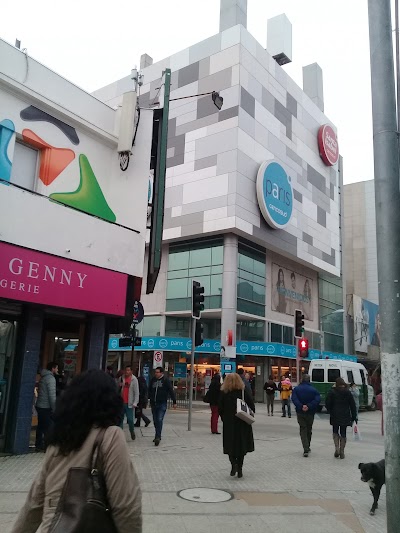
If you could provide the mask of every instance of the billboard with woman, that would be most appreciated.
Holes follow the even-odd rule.
[[[294,311],[298,309],[302,310],[306,320],[313,320],[313,305],[312,301],[313,289],[313,283],[312,279],[306,277],[294,271],[273,263],[272,266],[272,290],[271,307],[273,311],[289,315],[294,315]]]

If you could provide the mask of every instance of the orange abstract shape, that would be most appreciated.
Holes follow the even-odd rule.
[[[75,154],[73,150],[65,148],[59,148],[51,146],[29,129],[24,129],[22,132],[23,140],[28,144],[40,150],[41,154],[40,161],[39,177],[45,186],[49,186],[70,163],[74,160]]]

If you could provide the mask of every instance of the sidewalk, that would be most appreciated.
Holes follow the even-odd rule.
[[[141,483],[143,498],[144,533],[159,531],[172,531],[176,533],[198,533],[210,530],[214,533],[231,533],[233,529],[247,528],[256,533],[266,532],[285,533],[289,531],[309,533],[381,533],[386,531],[385,494],[383,489],[376,517],[369,516],[372,499],[369,487],[360,481],[358,462],[375,461],[383,457],[383,440],[380,434],[380,412],[361,412],[360,427],[363,437],[363,442],[354,442],[349,438],[345,460],[334,459],[331,432],[327,415],[319,415],[315,421],[311,455],[303,459],[296,418],[282,419],[278,411],[273,418],[267,417],[265,405],[257,405],[257,419],[254,429],[256,451],[245,458],[243,479],[231,478],[229,461],[222,453],[222,436],[211,435],[209,427],[210,413],[206,406],[194,412],[192,431],[187,432],[187,412],[169,411],[166,416],[162,442],[158,448],[153,445],[154,431],[151,426],[140,430],[135,441],[131,442],[127,434],[128,446]],[[36,454],[24,456],[0,458],[0,532],[8,533],[44,456]],[[178,492],[184,489],[195,489],[192,502],[180,498]],[[208,501],[221,494],[209,489],[221,489],[228,500],[216,504]]]

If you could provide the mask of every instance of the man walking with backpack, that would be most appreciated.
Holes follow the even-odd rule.
[[[320,394],[310,383],[310,377],[308,374],[304,374],[300,385],[296,386],[292,394],[292,400],[296,409],[298,423],[300,427],[300,435],[304,451],[303,456],[307,458],[311,451],[310,446],[312,435],[312,428],[314,420],[314,417],[320,402]]]
[[[164,369],[158,366],[155,370],[155,375],[150,382],[149,391],[149,396],[155,429],[155,438],[153,441],[156,447],[158,446],[161,440],[163,421],[167,408],[167,401],[169,396],[173,402],[173,408],[176,409],[176,397],[170,380],[164,376]]]

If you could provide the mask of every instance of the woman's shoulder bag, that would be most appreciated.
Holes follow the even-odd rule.
[[[105,429],[102,429],[96,437],[93,447],[88,468],[74,467],[69,469],[62,493],[50,528],[48,533],[118,533],[107,501],[107,491],[104,477],[100,467],[101,463],[99,456],[100,448],[104,437]]]

